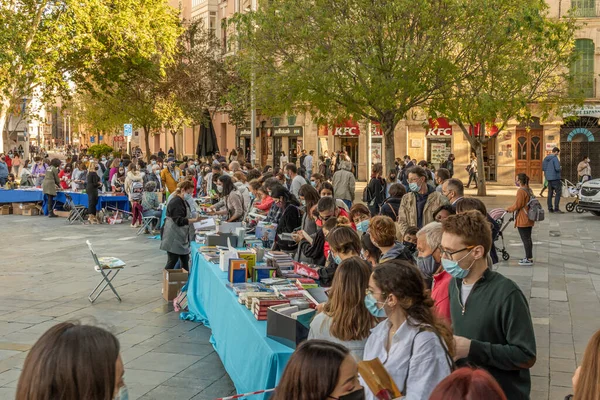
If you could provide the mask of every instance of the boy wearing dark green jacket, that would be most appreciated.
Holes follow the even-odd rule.
[[[533,326],[527,301],[520,289],[513,281],[490,269],[488,263],[488,256],[492,243],[490,227],[485,218],[478,211],[470,211],[463,214],[452,216],[443,222],[443,233],[441,247],[443,268],[453,277],[449,287],[450,308],[455,338],[457,363],[477,366],[485,369],[493,375],[504,391],[508,399],[529,399],[531,386],[530,369],[536,362],[536,347]]]

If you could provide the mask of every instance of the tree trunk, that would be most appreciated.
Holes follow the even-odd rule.
[[[3,101],[0,105],[0,153],[5,153],[5,146],[8,138],[6,137],[7,131],[5,128],[7,121],[8,112],[9,108]]]
[[[394,133],[395,127],[394,120],[394,116],[385,114],[381,121],[381,127],[384,133],[385,140],[384,163],[384,176],[392,169],[395,167],[394,162],[395,158],[394,139]]]
[[[483,145],[479,138],[475,140],[476,144],[476,148],[475,148],[477,159],[477,188],[478,186],[477,196],[487,196],[487,191],[486,184],[484,163],[483,154]]]
[[[173,140],[173,154],[176,160],[178,159],[177,156],[177,148],[176,137],[177,131],[173,131],[169,132],[171,133]]]
[[[143,127],[144,133],[145,145],[146,161],[149,162],[150,162],[150,148],[149,143],[150,131],[149,127],[145,126]]]

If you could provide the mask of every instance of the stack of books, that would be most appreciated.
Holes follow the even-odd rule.
[[[278,251],[269,251],[265,253],[265,259],[268,265],[273,267],[278,268],[282,271],[289,271],[294,269],[293,259],[290,255],[284,252]]]
[[[286,299],[282,299],[270,300],[266,299],[254,298],[252,302],[252,311],[254,315],[257,320],[267,320],[267,311],[269,307],[277,305],[285,304],[289,304],[291,302]]]
[[[315,280],[314,280],[310,278],[297,278],[295,284],[296,287],[300,290],[305,290],[311,288],[315,288],[319,287]]]
[[[273,293],[273,289],[268,289],[264,284],[258,283],[252,282],[254,283],[228,283],[227,286],[232,289],[235,295],[239,297],[241,293],[254,292],[268,292]]]
[[[238,298],[238,303],[245,305],[250,310],[252,306],[253,299],[258,298],[266,300],[280,300],[281,298],[277,295],[273,293],[267,292],[248,292],[240,294]]]

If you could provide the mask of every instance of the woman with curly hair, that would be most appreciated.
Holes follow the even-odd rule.
[[[365,346],[363,358],[368,361],[378,357],[393,379],[406,399],[428,399],[435,386],[452,372],[454,347],[453,337],[449,328],[440,320],[435,317],[433,310],[434,303],[425,287],[421,272],[413,264],[403,260],[392,260],[384,263],[375,268],[371,276],[365,299],[366,308],[377,318],[387,318],[374,328]],[[375,400],[374,394],[367,390],[366,399]]]

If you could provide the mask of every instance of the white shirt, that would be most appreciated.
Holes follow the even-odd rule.
[[[356,360],[358,362],[363,360],[363,355],[364,349],[367,339],[361,340],[343,341],[331,335],[330,331],[332,322],[332,318],[323,312],[321,312],[315,316],[310,325],[310,329],[308,339],[320,339],[340,344],[348,348]]]
[[[400,390],[405,394],[404,400],[427,400],[437,384],[451,373],[449,361],[440,340],[435,333],[428,331],[423,331],[416,336],[419,331],[419,327],[410,325],[405,321],[394,335],[392,345],[389,352],[385,349],[391,324],[390,320],[385,320],[372,329],[364,350],[363,360],[370,360],[378,357]],[[366,400],[377,400],[361,377],[361,383],[365,388]],[[414,343],[412,359],[410,353],[414,338]],[[404,383],[407,378],[407,388],[404,387]]]
[[[304,185],[307,183],[305,179],[301,176],[300,175],[296,175],[293,179],[291,183],[290,190],[291,193],[298,198],[299,194],[299,191],[302,185]]]
[[[288,162],[288,157],[284,155],[283,155],[281,156],[280,157],[280,167],[282,168],[286,167],[285,166]]]
[[[474,284],[470,284],[470,285],[464,283],[464,280],[461,286],[461,301],[463,305],[465,304],[473,288]]]
[[[304,168],[308,171],[312,171],[313,167],[313,158],[310,154],[306,156],[304,160]]]

